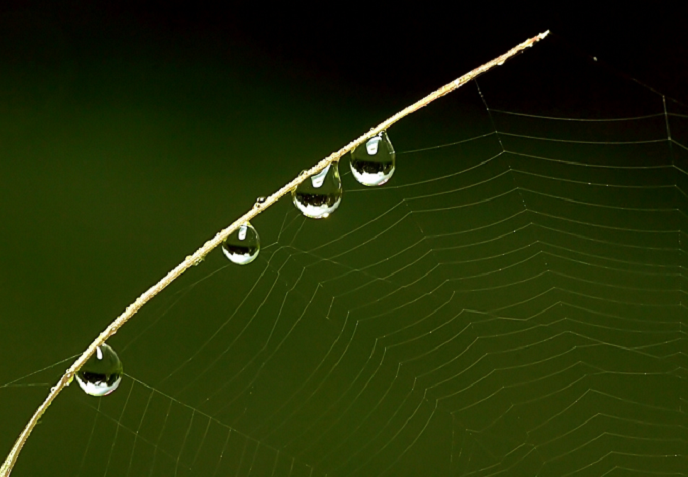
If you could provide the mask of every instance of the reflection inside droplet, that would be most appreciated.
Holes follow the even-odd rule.
[[[96,352],[76,374],[76,379],[83,391],[92,396],[103,396],[111,393],[116,390],[121,381],[123,372],[123,366],[116,352],[108,344],[104,344],[96,348]]]
[[[222,245],[222,250],[226,257],[231,261],[238,264],[243,265],[250,263],[258,256],[260,249],[260,239],[258,233],[250,223],[247,223],[242,225],[225,240]]]
[[[386,183],[393,176],[395,169],[395,152],[391,142],[385,131],[370,139],[365,143],[365,147],[356,147],[351,153],[350,167],[353,175],[358,182],[367,186],[378,186]]]
[[[296,189],[292,190],[292,196],[294,204],[305,216],[316,219],[329,217],[328,216],[337,209],[341,201],[343,192],[337,162],[333,162],[320,172],[307,179],[299,185]]]

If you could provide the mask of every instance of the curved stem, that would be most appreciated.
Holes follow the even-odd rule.
[[[495,66],[503,64],[506,60],[548,36],[549,30],[518,45],[502,55],[451,82],[399,112],[368,132],[322,160],[304,174],[301,174],[267,198],[264,203],[254,205],[254,207],[228,227],[220,231],[193,254],[189,256],[163,278],[140,296],[98,336],[52,388],[44,402],[38,407],[18,438],[0,469],[0,477],[9,477],[23,446],[39,420],[59,393],[70,383],[77,372],[95,352],[96,348],[102,345],[124,325],[136,312],[189,268],[200,261],[211,251],[223,242],[230,234],[265,210],[309,177],[321,171],[326,167],[372,137],[387,129],[399,120],[462,86]]]

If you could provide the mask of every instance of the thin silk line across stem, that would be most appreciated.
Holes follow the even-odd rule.
[[[337,161],[346,154],[372,137],[387,129],[401,119],[455,90],[496,66],[501,65],[507,60],[546,37],[550,31],[546,31],[518,45],[502,55],[449,83],[389,118],[365,134],[319,162],[309,170],[301,174],[271,195],[262,203],[256,203],[253,208],[226,228],[220,231],[193,254],[189,256],[163,278],[140,296],[96,338],[84,352],[63,375],[56,385],[52,387],[45,401],[38,407],[18,438],[0,469],[0,477],[9,477],[21,450],[33,429],[56,397],[72,380],[77,372],[106,340],[112,336],[143,306],[192,266],[202,261],[207,254],[222,243],[230,234],[265,210],[312,175],[319,173],[333,162]]]

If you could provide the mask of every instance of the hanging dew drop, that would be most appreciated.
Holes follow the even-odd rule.
[[[123,372],[123,366],[116,352],[108,344],[104,344],[96,348],[96,352],[84,365],[76,374],[76,379],[83,391],[92,396],[102,396],[110,394],[117,389],[121,381]]]
[[[242,225],[225,240],[222,245],[222,250],[226,257],[231,261],[238,264],[243,265],[250,263],[258,256],[260,249],[260,239],[258,233],[250,223],[247,223]]]
[[[378,135],[368,140],[363,147],[359,146],[354,149],[351,153],[350,167],[353,175],[358,182],[367,186],[377,186],[385,184],[393,176],[395,169],[395,152],[392,144],[384,130]]]
[[[317,219],[326,218],[339,207],[343,193],[341,181],[338,169],[338,162],[333,162],[319,173],[312,176],[300,184],[296,189],[292,190],[292,196],[295,206],[307,217]]]

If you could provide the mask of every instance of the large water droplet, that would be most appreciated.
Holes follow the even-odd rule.
[[[250,223],[246,223],[233,232],[222,244],[222,250],[226,257],[233,262],[242,265],[250,263],[257,257],[260,250],[260,239],[258,233]]]
[[[368,186],[378,186],[387,182],[393,176],[395,169],[395,152],[392,144],[385,131],[370,139],[362,146],[356,147],[351,153],[350,167],[353,175],[359,183]]]
[[[123,372],[123,366],[116,352],[108,344],[104,344],[96,348],[96,352],[91,357],[77,373],[76,378],[81,388],[88,394],[94,396],[103,396],[111,393],[117,389],[121,381]]]
[[[333,162],[319,173],[312,176],[300,184],[292,193],[293,201],[296,207],[307,217],[318,219],[327,217],[338,208],[343,194],[341,181],[338,169],[338,162]]]

